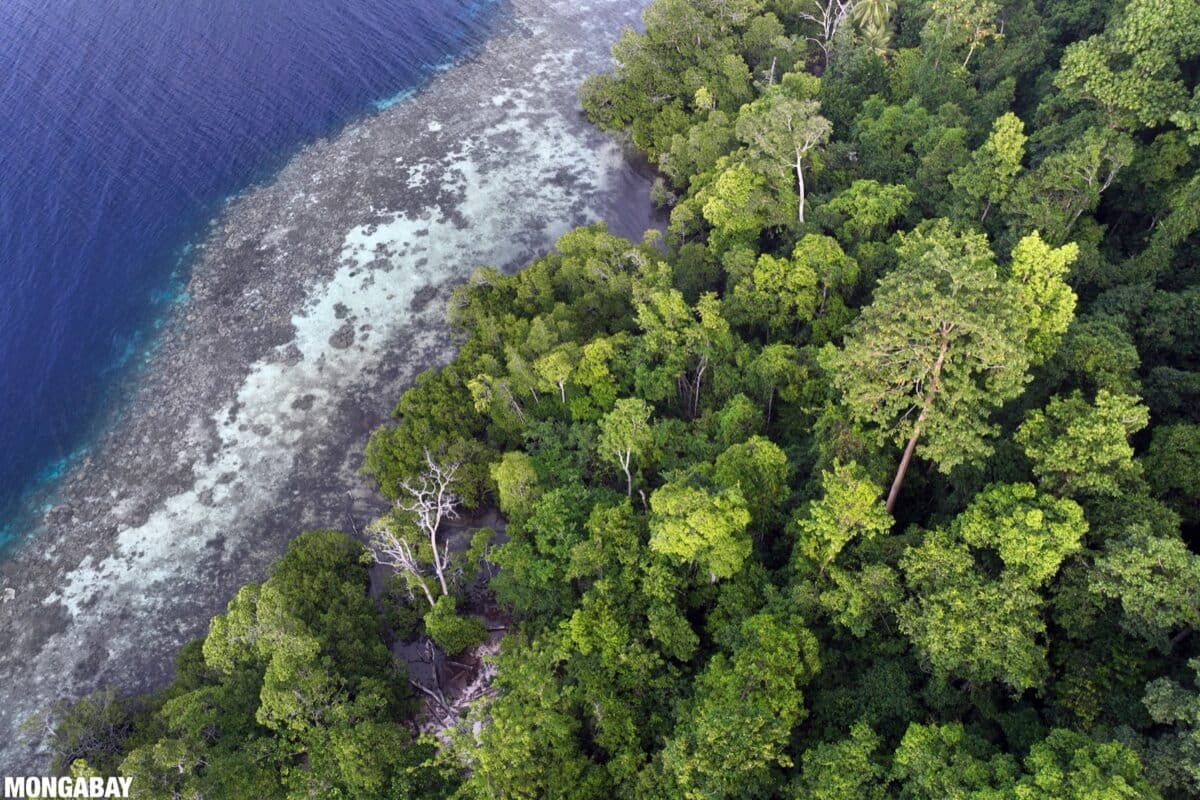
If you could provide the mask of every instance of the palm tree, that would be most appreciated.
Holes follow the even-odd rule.
[[[887,58],[893,51],[892,46],[891,31],[887,26],[881,27],[868,26],[861,28],[862,42],[876,54],[883,58]]]
[[[854,23],[865,33],[872,31],[882,32],[886,33],[890,19],[896,5],[896,0],[857,0],[852,8],[850,16]]]

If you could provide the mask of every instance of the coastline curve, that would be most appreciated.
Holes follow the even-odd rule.
[[[308,527],[344,527],[380,514],[384,505],[357,471],[364,442],[420,370],[445,363],[453,353],[443,313],[450,288],[481,264],[513,269],[548,249],[557,236],[580,224],[606,219],[614,232],[635,237],[654,223],[646,171],[629,163],[617,142],[593,129],[579,113],[576,88],[584,76],[609,66],[606,42],[620,25],[637,25],[643,3],[513,0],[506,18],[476,54],[437,76],[413,95],[300,150],[272,181],[233,198],[197,249],[186,302],[174,310],[136,386],[129,387],[121,417],[63,479],[58,501],[25,547],[0,564],[0,590],[12,595],[0,608],[0,675],[7,701],[0,706],[0,763],[10,770],[45,768],[38,741],[18,740],[20,721],[54,701],[107,686],[130,692],[157,688],[170,678],[174,651],[197,635],[244,582],[257,580],[294,534]]]

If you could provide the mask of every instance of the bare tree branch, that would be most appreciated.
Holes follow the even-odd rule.
[[[458,461],[443,465],[436,462],[427,449],[424,453],[426,468],[418,478],[403,481],[400,486],[407,497],[395,503],[397,510],[410,516],[418,530],[428,541],[434,573],[443,595],[450,594],[447,577],[450,565],[449,543],[439,539],[443,522],[459,518],[457,509],[458,499],[453,490]],[[406,574],[410,582],[419,585],[432,607],[436,601],[425,579],[425,568],[412,544],[402,533],[398,533],[394,521],[385,519],[372,526],[370,544],[377,562],[394,568]]]

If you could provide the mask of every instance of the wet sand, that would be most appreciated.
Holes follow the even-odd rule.
[[[653,223],[646,170],[632,165],[616,142],[591,128],[579,113],[576,88],[586,75],[609,66],[608,48],[622,25],[635,25],[645,2],[511,0],[507,19],[475,56],[441,74],[414,96],[301,150],[272,181],[233,198],[197,249],[187,289],[190,299],[174,310],[148,363],[119,405],[120,417],[63,480],[56,502],[24,549],[0,565],[0,596],[11,589],[0,615],[0,774],[27,774],[46,768],[38,743],[17,740],[19,722],[55,700],[106,687],[142,692],[168,683],[178,646],[201,634],[242,583],[259,579],[293,534],[307,528],[360,526],[385,509],[368,480],[357,474],[364,444],[420,370],[446,363],[454,347],[443,317],[448,291],[481,264],[517,269],[572,227],[601,219],[615,232],[636,238]]]

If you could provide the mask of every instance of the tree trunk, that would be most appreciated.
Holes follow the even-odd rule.
[[[886,503],[886,509],[889,514],[893,511],[897,497],[921,431],[921,422],[924,418],[924,411],[921,416],[907,444],[890,488]]]
[[[627,478],[627,496],[632,497],[632,481],[630,468],[631,456],[631,452],[627,452],[621,460],[621,464]]]
[[[443,593],[449,595],[448,586],[444,576],[445,566],[442,560],[442,556],[437,550],[438,542],[436,533],[430,535],[431,544],[433,551],[433,563],[436,575]]]
[[[428,587],[425,583],[421,576],[417,575],[416,577],[416,581],[421,587],[431,608],[435,606],[436,602]]]
[[[795,166],[798,182],[799,203],[798,204],[798,221],[802,224],[805,220],[804,214],[805,204],[805,185],[802,167],[802,154],[798,149]]]
[[[949,330],[944,323],[941,332],[942,339],[938,356],[931,371],[930,390],[914,427],[913,432],[906,446],[890,489],[886,502],[886,511],[892,513],[903,481],[925,421],[939,389],[939,378],[949,347]]]

